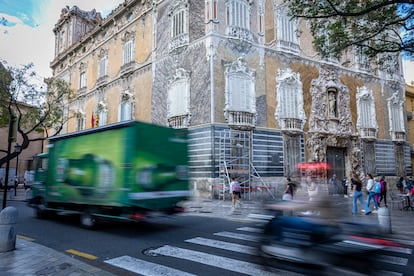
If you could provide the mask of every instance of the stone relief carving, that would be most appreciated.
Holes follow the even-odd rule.
[[[347,148],[352,151],[354,146],[349,140],[355,136],[351,115],[350,106],[350,98],[348,88],[343,85],[340,81],[336,71],[332,67],[320,68],[320,74],[319,78],[312,81],[311,86],[311,91],[312,101],[311,112],[309,120],[309,128],[307,144],[308,153],[312,161],[326,161],[326,153],[327,147],[340,147]]]

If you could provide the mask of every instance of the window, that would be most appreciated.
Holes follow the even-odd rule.
[[[129,120],[133,119],[132,115],[133,111],[133,98],[131,94],[127,91],[126,91],[122,93],[119,111],[119,121],[122,121]]]
[[[246,0],[228,0],[226,3],[227,25],[230,26],[235,26],[249,30],[250,28],[250,11],[249,2]]]
[[[86,72],[81,72],[80,74],[79,89],[86,87]]]
[[[101,49],[99,54],[98,55],[99,60],[98,67],[98,79],[103,77],[106,76],[107,76],[108,58],[108,51],[104,49]]]
[[[168,119],[169,125],[175,128],[181,128],[189,126],[190,113],[190,73],[182,68],[179,68],[169,82],[168,93],[168,99],[167,103],[168,107]]]
[[[79,66],[79,89],[85,88],[86,86],[86,65],[85,63],[81,63]]]
[[[85,117],[84,113],[80,111],[80,112],[77,113],[76,118],[77,121],[75,122],[77,123],[76,130],[79,131],[83,130],[85,126]]]
[[[304,103],[302,87],[302,83],[300,79],[300,74],[293,72],[289,67],[285,70],[279,70],[278,75],[276,80],[277,84],[276,92],[277,96],[277,105],[275,113],[275,117],[282,129],[290,129],[303,130],[306,120],[306,116],[304,110]]]
[[[370,64],[368,56],[364,53],[364,49],[361,47],[356,47],[355,52],[355,57],[356,61],[357,69],[364,71],[369,71],[370,67]]]
[[[404,104],[404,100],[400,100],[400,98],[397,91],[391,97],[387,99],[388,103],[390,130],[392,132],[405,132],[404,125],[404,121],[405,121],[403,108]]]
[[[217,1],[219,0],[207,0],[206,3],[206,17],[208,21],[217,21]]]
[[[126,42],[125,43],[123,46],[123,60],[122,64],[124,65],[129,63],[133,61],[133,42],[134,41],[130,40]]]
[[[248,68],[246,61],[241,57],[227,67],[225,73],[226,80],[225,97],[225,116],[230,125],[237,125],[241,126],[243,125],[254,126],[256,118],[255,80],[255,72]]]
[[[169,16],[171,17],[171,40],[169,43],[169,48],[170,52],[182,47],[188,45],[189,41],[189,28],[188,24],[189,8],[189,0],[177,0],[171,8],[169,12]]]
[[[295,52],[299,52],[299,49],[297,33],[297,20],[292,18],[288,15],[288,11],[287,7],[283,6],[278,6],[276,9],[276,24],[277,36],[278,46],[283,49]]]
[[[97,110],[96,114],[95,123],[96,126],[102,126],[107,124],[107,111],[106,104],[102,103],[104,102],[99,102],[97,106]]]
[[[362,137],[376,137],[376,132],[378,128],[377,121],[376,122],[375,103],[374,98],[372,94],[372,90],[368,89],[368,88],[364,86],[357,88],[357,111],[358,115],[357,122],[357,127]]]

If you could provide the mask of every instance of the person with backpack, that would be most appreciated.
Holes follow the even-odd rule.
[[[403,192],[410,193],[413,187],[413,180],[412,176],[409,176],[406,182],[405,191]]]
[[[387,182],[385,180],[385,176],[382,176],[380,181],[381,189],[380,197],[378,202],[378,206],[380,206],[381,202],[384,200],[385,207],[387,207]]]
[[[375,213],[378,209],[377,200],[376,202],[375,196],[376,192],[375,191],[375,182],[371,174],[368,173],[366,177],[367,178],[367,182],[366,189],[368,193],[368,197],[367,202],[368,208],[370,205],[371,199],[373,200],[375,209],[373,212]]]
[[[232,207],[235,208],[236,204],[238,201],[240,197],[240,191],[241,189],[240,184],[236,179],[235,177],[232,177],[232,180],[230,184],[230,189],[232,200]]]

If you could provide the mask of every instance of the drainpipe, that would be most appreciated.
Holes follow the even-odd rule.
[[[211,107],[211,116],[210,121],[211,119],[211,124],[214,124],[214,119],[215,105],[214,94],[215,96],[214,83],[214,60],[213,62],[214,56],[213,51],[214,49],[212,41],[210,41],[210,84],[211,88],[210,89]]]

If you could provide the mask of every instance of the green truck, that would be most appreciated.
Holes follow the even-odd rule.
[[[187,130],[169,128],[136,121],[127,121],[54,137],[49,139],[48,152],[40,154],[35,158],[35,174],[32,189],[33,195],[28,204],[35,209],[38,217],[44,217],[52,213],[71,213],[80,214],[80,224],[86,228],[92,228],[98,220],[117,219],[136,221],[144,218],[154,212],[159,212],[171,214],[183,211],[179,204],[190,196],[188,180],[188,145]]]

